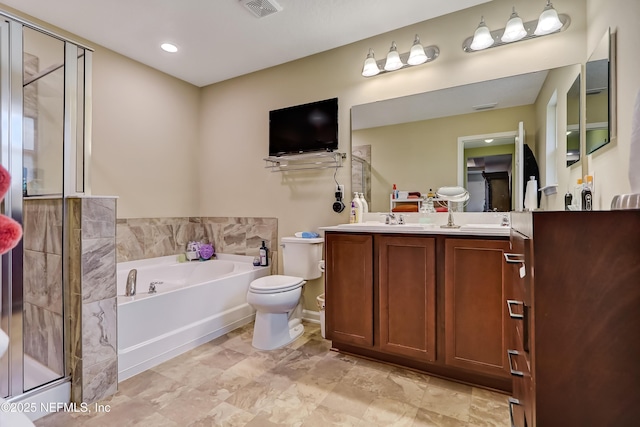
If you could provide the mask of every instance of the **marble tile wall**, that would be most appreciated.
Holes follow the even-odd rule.
[[[25,353],[60,376],[64,375],[63,321],[62,274],[62,227],[63,207],[62,198],[57,199],[25,199],[23,212],[24,250],[23,285],[24,313],[24,347]]]
[[[277,218],[229,217],[173,217],[171,218],[148,218],[118,219],[116,236],[117,244],[117,261],[120,262],[179,254],[184,253],[187,243],[194,240],[213,244],[217,253],[257,256],[263,239],[270,250],[273,269],[277,272],[277,237]]]
[[[69,199],[70,254],[68,303],[70,316],[70,351],[68,360],[72,375],[72,401],[90,403],[114,394],[117,390],[117,323],[116,258],[116,198],[85,197]]]

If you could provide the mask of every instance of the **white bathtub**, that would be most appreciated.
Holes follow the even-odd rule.
[[[256,312],[246,301],[246,295],[251,281],[269,274],[269,267],[256,267],[252,265],[253,257],[233,255],[217,254],[217,260],[177,263],[176,255],[136,261],[117,263],[118,307],[117,311],[118,381],[122,381],[252,321]],[[137,269],[137,291],[135,297],[124,296],[127,276],[131,269]],[[156,285],[157,294],[148,294],[150,282],[163,282]]]

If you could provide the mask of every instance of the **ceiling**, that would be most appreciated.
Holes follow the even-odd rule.
[[[0,0],[6,5],[173,76],[200,87],[291,61],[486,2],[490,0],[275,0],[283,10],[260,19],[243,6],[246,0],[54,0]],[[160,50],[160,44],[169,41],[180,47],[178,53],[170,54]]]

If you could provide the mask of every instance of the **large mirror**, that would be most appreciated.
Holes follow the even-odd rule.
[[[586,153],[590,154],[609,143],[615,134],[613,123],[615,123],[614,110],[615,103],[611,99],[615,91],[613,90],[614,80],[612,49],[612,35],[608,29],[594,50],[586,64],[585,71],[586,101]]]
[[[352,107],[352,191],[365,193],[372,212],[388,212],[395,205],[391,195],[394,183],[400,191],[426,193],[443,186],[460,185],[485,189],[488,184],[478,185],[478,176],[504,171],[508,185],[509,209],[503,207],[499,210],[519,210],[525,183],[516,178],[516,144],[521,127],[526,154],[531,158],[536,144],[548,144],[539,127],[546,119],[548,99],[539,99],[543,91],[549,99],[556,86],[557,97],[563,99],[580,70],[579,64],[555,69],[536,72],[365,104]],[[483,200],[474,200],[475,209],[487,210],[487,194],[482,194]],[[566,124],[563,119],[553,135],[566,133]],[[529,171],[522,172],[524,179],[529,179]]]

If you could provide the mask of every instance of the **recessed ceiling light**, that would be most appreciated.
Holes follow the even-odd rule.
[[[486,139],[484,140],[486,143],[490,143],[494,141],[494,139]]]
[[[178,51],[178,50],[177,46],[171,43],[163,43],[161,46],[161,48],[165,51],[170,53],[174,53]]]

